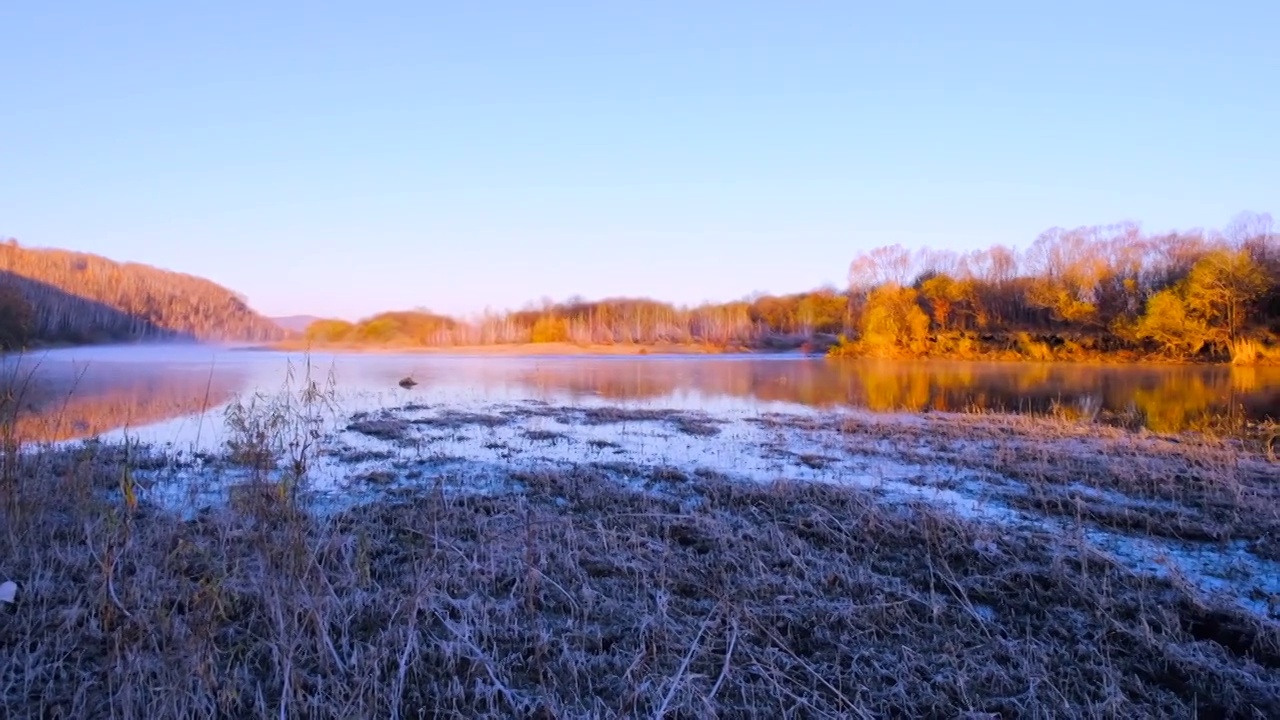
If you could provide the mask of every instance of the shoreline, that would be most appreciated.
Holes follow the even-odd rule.
[[[725,355],[825,359],[835,362],[917,362],[1116,367],[1216,367],[1267,368],[1280,367],[1280,360],[1261,358],[1252,362],[1172,357],[1156,354],[1139,354],[1134,351],[1040,358],[1022,356],[1010,350],[957,354],[872,353],[868,352],[808,349],[805,345],[760,347],[668,343],[664,344],[579,344],[566,342],[475,345],[373,345],[350,343],[310,343],[298,341],[271,343],[241,343],[178,341],[35,345],[19,350],[0,351],[0,360],[38,353],[102,347],[218,347],[237,352],[325,353],[359,355],[428,355],[470,357],[639,357],[654,356],[677,357],[705,357]]]
[[[1280,367],[1280,362],[1237,363],[1227,360],[1214,360],[1146,355],[1102,354],[1080,357],[1031,358],[996,352],[974,355],[937,354],[921,355],[834,354],[824,351],[807,351],[802,348],[755,348],[740,346],[725,347],[705,345],[670,344],[656,345],[618,344],[530,343],[452,346],[325,344],[285,342],[274,344],[236,347],[237,351],[255,352],[326,353],[361,355],[397,354],[484,357],[531,357],[554,356],[579,357],[712,356],[722,355],[783,356],[807,359],[824,359],[836,362],[890,362],[985,363],[1007,365],[1043,365],[1121,367]]]
[[[797,350],[760,350],[738,347],[722,347],[706,345],[676,344],[643,345],[635,344],[604,344],[582,345],[571,343],[536,343],[448,346],[332,344],[315,344],[295,342],[285,342],[272,345],[263,345],[241,348],[252,351],[299,352],[327,352],[357,354],[417,354],[440,355],[497,356],[516,357],[558,355],[602,356],[689,355],[764,354],[801,353]]]
[[[1280,557],[1274,466],[1234,443],[1198,436],[1177,438],[1046,419],[938,414],[887,419],[862,413],[768,414],[738,422],[696,412],[528,404],[472,412],[413,405],[341,421],[343,442],[351,444],[349,501],[329,505],[274,472],[245,471],[213,505],[182,510],[159,502],[159,493],[208,482],[158,448],[86,444],[23,459],[0,518],[12,531],[0,535],[0,579],[18,582],[17,600],[0,623],[0,645],[27,648],[0,658],[0,673],[20,673],[26,684],[0,699],[13,714],[88,716],[277,716],[287,710],[313,717],[391,716],[397,707],[483,716],[582,715],[752,714],[782,693],[802,697],[821,716],[960,715],[977,708],[1006,717],[1102,705],[1131,715],[1231,715],[1280,711],[1280,601],[1273,570]],[[740,453],[706,452],[719,446],[757,452],[765,468],[781,457],[800,473],[744,481]],[[497,467],[460,456],[461,442],[494,456]],[[683,462],[653,444],[668,436],[672,448],[696,445]],[[129,680],[106,687],[94,679],[123,665]],[[495,473],[493,485],[477,486],[467,470]],[[239,464],[262,461],[251,446],[242,446]],[[613,679],[583,691],[583,677]]]

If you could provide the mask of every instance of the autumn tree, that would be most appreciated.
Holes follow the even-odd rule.
[[[1028,288],[1026,298],[1031,305],[1048,310],[1053,319],[1068,324],[1082,324],[1092,320],[1097,313],[1096,298],[1098,286],[1106,272],[1106,266],[1090,236],[1090,230],[1086,228],[1069,231],[1055,228],[1039,236],[1028,252],[1029,265],[1035,276]]]
[[[816,332],[834,334],[842,331],[848,312],[848,297],[830,290],[805,294],[797,305],[795,312],[797,323],[801,331],[807,334]]]
[[[1138,321],[1134,330],[1135,337],[1154,341],[1167,351],[1175,355],[1195,355],[1214,337],[1214,333],[1206,319],[1190,308],[1185,298],[1186,285],[1165,289],[1155,294],[1147,301],[1145,313]]]
[[[881,285],[891,284],[904,285],[912,274],[913,260],[911,252],[900,245],[889,245],[875,248],[855,258],[849,268],[849,287],[854,292],[864,292]]]
[[[544,317],[537,320],[534,324],[531,331],[531,341],[535,343],[550,343],[565,342],[569,339],[568,324],[564,319],[553,317]]]
[[[312,322],[304,331],[304,337],[311,342],[322,343],[338,343],[346,341],[353,337],[355,329],[355,324],[343,320],[331,319],[323,319]]]
[[[394,320],[387,318],[376,318],[358,323],[354,333],[354,341],[365,344],[388,344],[398,336],[398,327]]]
[[[1022,301],[1023,294],[1017,287],[1020,259],[1018,253],[1012,248],[1002,245],[995,245],[989,248],[970,252],[960,258],[958,277],[965,285],[964,289],[973,325],[984,330],[990,325],[1007,323],[1018,314]]]
[[[964,300],[966,287],[949,275],[940,273],[926,276],[917,283],[921,295],[929,308],[935,326],[940,330],[944,331],[949,330],[955,306]]]
[[[927,339],[930,320],[918,304],[918,293],[912,288],[906,288],[893,284],[887,284],[870,291],[863,316],[861,342],[870,354],[889,354],[896,350],[923,351]]]
[[[1234,344],[1239,338],[1248,318],[1248,312],[1252,305],[1269,287],[1268,279],[1262,268],[1243,250],[1216,250],[1206,255],[1195,264],[1186,278],[1185,301],[1189,310],[1206,321],[1227,344]]]

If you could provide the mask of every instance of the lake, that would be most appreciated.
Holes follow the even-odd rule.
[[[577,483],[605,483],[663,499],[690,513],[701,501],[699,483],[822,484],[857,488],[889,506],[927,504],[1008,532],[1030,531],[1078,538],[1132,568],[1160,576],[1172,567],[1201,592],[1228,593],[1237,606],[1265,616],[1269,597],[1280,597],[1280,563],[1269,548],[1278,466],[1270,458],[1208,436],[1173,438],[1123,429],[1144,427],[1161,432],[1228,427],[1273,417],[1280,406],[1280,370],[1271,368],[843,361],[793,355],[549,357],[468,357],[427,354],[293,354],[196,346],[71,348],[4,360],[5,416],[30,448],[55,442],[79,463],[124,456],[129,474],[105,473],[109,495],[119,477],[130,477],[143,498],[190,516],[241,502],[268,484],[295,485],[324,512],[401,497],[551,493],[555,503],[573,495]],[[1199,526],[1204,508],[1230,502],[1237,526],[1195,531],[1230,543],[1182,537]],[[114,456],[111,442],[128,438],[147,444]],[[97,437],[107,444],[68,442]],[[407,375],[419,384],[399,387]],[[1094,519],[1081,527],[1083,510]]]
[[[589,406],[610,405],[741,413],[759,413],[810,409],[861,408],[874,412],[915,413],[931,411],[1059,414],[1071,418],[1107,415],[1163,433],[1197,429],[1226,418],[1258,421],[1280,415],[1280,369],[1212,366],[1096,366],[1059,364],[926,361],[835,361],[798,355],[479,357],[416,354],[294,354],[203,346],[113,346],[64,349],[5,359],[0,370],[12,396],[22,436],[30,441],[59,441],[126,432],[147,441],[184,445],[218,442],[224,407],[235,398],[278,393],[287,385],[298,388],[308,376],[317,382],[343,412],[363,412],[415,403],[444,405],[460,410],[520,401]],[[408,375],[420,383],[410,390],[396,384]]]

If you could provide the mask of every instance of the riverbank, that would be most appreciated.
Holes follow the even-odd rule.
[[[770,354],[789,353],[843,359],[926,360],[988,362],[1022,362],[1109,365],[1205,365],[1280,366],[1280,348],[1260,341],[1242,343],[1229,354],[1202,354],[1183,356],[1134,347],[1104,347],[1103,338],[1094,336],[1017,333],[980,334],[974,333],[953,333],[929,337],[916,346],[876,345],[829,336],[767,338],[756,345],[735,344],[719,345],[702,343],[610,344],[585,344],[565,342],[425,346],[414,344],[315,343],[297,339],[245,349],[297,352],[330,352],[374,354],[395,353],[512,357],[535,356],[628,356],[663,355]]]
[[[1006,362],[1050,362],[1107,365],[1207,365],[1280,366],[1280,350],[1275,339],[1239,341],[1229,348],[1212,352],[1207,347],[1200,353],[1179,355],[1116,341],[1100,335],[1015,332],[997,333],[951,333],[931,335],[917,340],[888,343],[841,339],[827,346],[826,354],[832,358]]]
[[[496,356],[509,357],[559,355],[608,356],[673,355],[708,355],[759,352],[742,346],[718,346],[703,344],[579,344],[563,342],[448,346],[394,345],[370,345],[351,343],[329,343],[317,344],[298,341],[289,341],[265,346],[256,346],[250,349],[295,352],[331,352],[376,354],[401,353],[444,355]]]
[[[0,660],[4,708],[13,716],[542,716],[785,715],[798,705],[814,716],[1030,715],[1272,716],[1280,713],[1280,483],[1263,447],[1251,441],[1193,435],[1165,436],[1110,427],[1027,417],[826,413],[731,418],[692,412],[521,403],[467,413],[415,404],[351,418],[292,464],[287,443],[240,446],[236,457],[185,457],[164,449],[83,444],[10,456],[0,493],[0,578],[19,582],[17,603],[0,613]],[[343,484],[315,495],[323,474],[336,468]]]

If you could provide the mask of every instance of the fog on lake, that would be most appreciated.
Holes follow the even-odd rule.
[[[742,412],[851,407],[880,412],[970,411],[1060,413],[1068,417],[1122,416],[1156,431],[1171,432],[1197,428],[1226,416],[1260,421],[1280,411],[1280,369],[1209,366],[1096,366],[1064,364],[872,361],[838,361],[794,355],[674,356],[471,357],[423,354],[292,354],[201,346],[117,346],[57,350],[4,359],[5,417],[16,417],[19,437],[31,441],[57,441],[111,434],[125,429],[150,441],[194,442],[203,430],[216,439],[223,408],[234,399],[279,392],[288,385],[298,388],[308,377],[327,389],[344,413],[426,402],[460,409],[498,402],[536,401],[569,405],[617,405]],[[408,390],[397,386],[405,376],[419,383]]]

